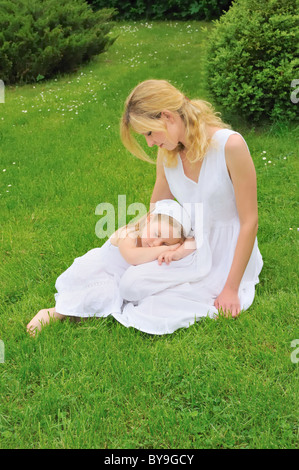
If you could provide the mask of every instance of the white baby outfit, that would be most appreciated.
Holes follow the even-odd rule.
[[[160,265],[155,261],[131,267],[122,257],[117,247],[113,246],[109,240],[100,248],[93,249],[75,261],[56,281],[56,288],[58,292],[55,296],[57,313],[82,317],[93,316],[103,317],[110,314],[126,327],[133,327],[150,334],[164,334],[171,333],[179,328],[189,326],[202,317],[208,316],[213,317],[218,313],[214,305],[215,299],[224,287],[232,263],[240,226],[233,186],[226,167],[224,148],[229,136],[238,133],[227,129],[221,129],[214,134],[211,145],[204,159],[197,184],[184,174],[182,162],[179,155],[177,166],[164,168],[169,187],[176,200],[188,210],[198,247],[196,251],[181,260]],[[253,301],[256,283],[263,264],[256,240],[239,288],[239,296],[242,310],[247,310]],[[201,209],[201,222],[195,219],[195,212],[191,203],[197,203]]]
[[[202,203],[202,223],[196,224],[191,205],[190,214],[193,226],[196,230],[194,235],[198,243],[198,249],[190,255],[180,260],[159,266],[157,261],[127,268],[120,283],[120,295],[129,302],[123,305],[122,313],[112,315],[126,327],[132,326],[148,333],[157,334],[171,333],[180,327],[187,327],[200,318],[207,316],[214,317],[218,312],[213,303],[223,289],[230,270],[239,233],[240,226],[233,186],[227,170],[224,148],[229,136],[238,133],[228,129],[220,129],[213,135],[212,144],[205,156],[197,183],[188,178],[184,172],[179,154],[177,167],[164,167],[165,174],[171,192],[178,202],[188,210],[188,203]],[[241,309],[247,310],[254,300],[255,286],[259,281],[259,276],[263,263],[256,239],[251,256],[243,276],[239,290]]]
[[[130,265],[125,260],[120,253],[118,247],[112,245],[109,238],[102,247],[92,249],[82,256],[75,259],[71,266],[57,278],[55,286],[57,291],[55,295],[56,311],[63,315],[85,317],[95,316],[100,317],[105,317],[114,312],[120,313],[123,301],[120,295],[119,288],[120,279],[122,275]]]

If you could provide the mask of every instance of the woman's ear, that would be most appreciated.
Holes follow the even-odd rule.
[[[167,110],[163,110],[161,113],[161,117],[165,119],[167,121],[172,123],[174,121],[174,117],[173,113]]]

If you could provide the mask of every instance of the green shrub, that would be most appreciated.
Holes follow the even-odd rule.
[[[111,19],[116,11],[112,9],[106,9],[93,12],[90,6],[83,0],[65,0],[61,2],[57,0],[0,0],[0,78],[7,84],[31,82],[42,77],[49,78],[57,73],[61,73],[73,71],[82,63],[89,61],[92,57],[105,51],[116,40],[107,36],[112,27]]]
[[[214,99],[224,110],[254,122],[265,121],[271,122],[278,121],[290,121],[296,118],[298,111],[295,104],[291,101],[291,81],[298,78],[298,55],[296,58],[296,50],[298,42],[298,22],[299,16],[296,7],[296,0],[240,0],[234,2],[228,12],[215,22],[215,27],[212,31],[207,52],[207,69],[208,83]]]
[[[224,10],[226,11],[232,2],[232,0],[151,0],[136,0],[119,2],[119,0],[87,0],[96,10],[105,6],[117,8],[118,12],[118,18],[126,20],[135,20],[146,19],[159,20],[168,19],[185,20],[189,19],[200,20],[210,20],[213,18],[219,18]]]

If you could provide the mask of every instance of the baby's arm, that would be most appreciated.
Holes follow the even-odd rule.
[[[178,247],[175,251],[166,251],[166,252],[159,255],[158,260],[159,265],[161,265],[163,261],[167,264],[168,264],[172,261],[176,261],[181,259],[187,256],[196,250],[196,242],[194,238],[187,238],[183,244]]]
[[[180,246],[179,243],[174,245],[168,246],[163,245],[155,247],[136,247],[136,240],[130,237],[126,237],[119,240],[118,247],[121,254],[126,261],[130,264],[135,265],[139,265],[148,262],[156,260],[162,253],[170,250],[174,250]]]

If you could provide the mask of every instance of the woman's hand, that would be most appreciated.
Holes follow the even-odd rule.
[[[227,288],[224,288],[222,291],[215,300],[214,305],[218,310],[218,311],[222,310],[226,317],[227,316],[237,317],[241,310],[240,306],[240,302],[238,294],[239,293],[235,290]]]

